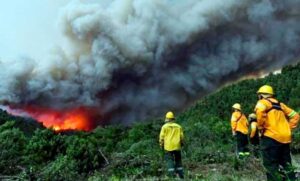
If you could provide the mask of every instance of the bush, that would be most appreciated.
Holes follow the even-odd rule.
[[[97,140],[93,137],[91,136],[81,135],[80,135],[69,136],[66,143],[67,147],[66,151],[66,155],[70,158],[77,161],[80,174],[81,173],[88,173],[91,171],[101,168],[101,166],[105,164],[105,160],[102,156],[99,150],[100,148],[101,147],[97,144]]]
[[[52,130],[46,129],[40,129],[36,130],[26,146],[26,153],[25,162],[35,167],[41,167],[39,166],[47,163],[47,162],[55,160],[57,155],[66,153],[65,152],[65,150],[64,137],[60,135],[56,135]]]
[[[53,181],[51,180],[58,181],[65,181],[82,180],[81,176],[78,173],[78,167],[76,161],[71,159],[66,156],[58,156],[56,159],[45,166],[38,175],[38,180]]]
[[[27,141],[23,132],[16,128],[11,128],[12,125],[13,127],[13,122],[6,122],[5,124],[0,126],[0,151],[1,149],[0,156],[0,173],[3,174],[15,174],[21,171],[21,169],[23,166],[22,161],[22,157],[24,154],[25,145],[27,144]]]

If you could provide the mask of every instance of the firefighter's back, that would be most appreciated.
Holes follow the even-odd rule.
[[[168,122],[170,123],[167,123],[163,126],[165,131],[165,140],[164,138],[165,149],[169,151],[178,150],[180,150],[181,146],[181,138],[182,128],[179,124],[172,122]]]

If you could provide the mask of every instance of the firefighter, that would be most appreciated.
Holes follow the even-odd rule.
[[[299,119],[299,114],[289,107],[283,103],[278,101],[274,96],[273,88],[268,85],[264,85],[257,90],[258,97],[258,101],[255,108],[256,113],[257,117],[257,124],[259,129],[262,129],[261,147],[264,167],[266,168],[266,173],[268,181],[287,180],[296,180],[294,171],[293,170],[291,162],[290,148],[290,144],[292,140],[292,130],[297,126]]]
[[[182,179],[184,178],[184,174],[182,165],[181,154],[181,148],[183,145],[183,139],[184,137],[182,128],[179,124],[175,123],[175,117],[173,113],[174,112],[168,112],[165,117],[165,123],[162,127],[160,132],[159,141],[160,145],[164,150],[164,156],[167,163],[168,173],[169,177],[176,177],[176,173]]]
[[[249,156],[250,154],[248,147],[248,121],[246,117],[243,113],[241,107],[242,106],[238,103],[237,103],[232,106],[233,110],[233,112],[231,118],[232,135],[236,137],[237,143],[237,147],[238,157],[240,157]]]
[[[259,131],[257,127],[257,118],[255,113],[251,113],[248,117],[249,122],[250,126],[250,142],[253,147],[253,153],[255,157],[259,157]]]

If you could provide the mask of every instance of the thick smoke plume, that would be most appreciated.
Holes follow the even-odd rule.
[[[61,26],[72,47],[72,51],[58,50],[42,60],[32,60],[28,58],[13,61],[1,60],[0,65],[0,101],[13,105],[24,106],[30,105],[60,109],[66,109],[78,107],[96,107],[102,116],[99,121],[105,120],[110,122],[127,124],[135,120],[142,120],[155,116],[160,116],[167,110],[179,110],[200,97],[216,89],[228,81],[235,80],[243,76],[276,70],[284,65],[293,63],[300,56],[300,0],[183,0],[116,0],[104,1],[75,1],[71,3],[64,9],[60,20]]]

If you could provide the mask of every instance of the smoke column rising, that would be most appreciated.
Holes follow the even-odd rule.
[[[62,110],[77,107],[96,107],[103,119],[112,123],[120,123],[127,124],[133,121],[146,119],[155,116],[161,116],[166,110],[180,110],[190,103],[223,85],[228,81],[232,81],[247,75],[275,70],[285,65],[293,63],[300,56],[300,0],[225,0],[150,0],[132,0],[94,1],[86,2],[77,0],[72,2],[63,10],[60,20],[61,27],[71,46],[71,51],[62,48],[50,54],[41,60],[34,60],[27,58],[16,60],[0,60],[0,67],[0,102],[23,106],[32,105],[58,109]]]

